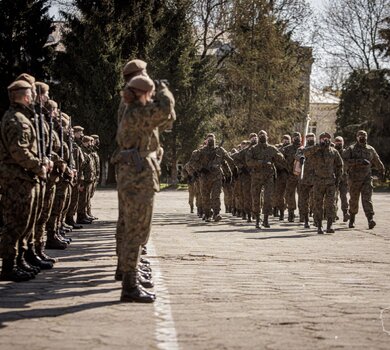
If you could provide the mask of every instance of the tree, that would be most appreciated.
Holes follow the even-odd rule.
[[[368,134],[369,143],[376,148],[387,169],[390,167],[390,146],[388,141],[390,137],[390,70],[385,69],[381,70],[373,70],[369,72],[362,70],[354,70],[343,86],[340,99],[340,103],[337,115],[337,132],[343,136],[348,144],[355,141],[356,137],[356,132],[360,129],[366,130]]]
[[[375,47],[385,58],[390,58],[390,17],[386,17],[383,21],[382,26],[379,31],[379,38],[378,42]]]
[[[49,47],[45,47],[46,42],[53,29],[53,23],[48,14],[49,0],[0,0],[0,79],[3,85],[0,94],[0,111],[1,117],[9,104],[7,90],[3,87],[11,83],[18,75],[25,72],[34,76],[39,80],[43,80],[49,78],[49,64],[52,58],[53,50]]]

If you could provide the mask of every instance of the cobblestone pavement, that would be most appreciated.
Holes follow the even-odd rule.
[[[271,229],[256,230],[253,225],[225,215],[222,222],[205,224],[188,211],[186,192],[167,191],[157,195],[153,234],[148,248],[156,285],[157,301],[153,304],[119,304],[120,284],[112,279],[116,263],[114,238],[117,213],[116,191],[111,190],[99,190],[94,199],[94,215],[99,217],[100,221],[70,234],[74,241],[66,251],[49,251],[60,258],[54,270],[41,272],[35,280],[23,283],[0,282],[0,349],[56,349],[337,349],[390,349],[390,194],[378,194],[374,196],[377,226],[374,230],[368,230],[363,214],[359,213],[356,229],[348,229],[345,223],[336,224],[336,234],[318,236],[314,229],[305,230],[301,225],[271,220]]]

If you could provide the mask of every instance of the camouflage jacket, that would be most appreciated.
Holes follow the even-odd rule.
[[[313,145],[315,146],[310,146],[303,149],[303,153],[306,158],[310,158],[312,162],[313,166],[315,179],[314,180],[314,184],[318,181],[324,182],[328,184],[335,184],[335,181],[340,181],[343,171],[343,162],[339,152],[332,147],[323,148],[319,145]]]
[[[298,148],[296,155],[296,160],[300,162],[303,157],[304,164],[302,168],[303,173],[303,177],[300,180],[302,184],[307,185],[313,185],[315,176],[314,178],[315,173],[314,168],[314,161],[312,156],[310,155],[305,156],[304,154],[304,150],[309,147],[313,147],[311,146],[305,146],[307,147],[302,147]]]
[[[372,146],[368,145],[361,144],[357,142],[345,149],[342,156],[345,161],[348,165],[348,176],[351,181],[362,181],[372,176],[372,165],[376,168],[381,175],[385,172],[384,166],[379,157],[376,151]]]
[[[286,160],[287,164],[287,170],[292,176],[293,172],[294,162],[297,151],[299,147],[302,147],[300,145],[290,144],[280,149],[281,152],[284,156]]]
[[[276,172],[274,164],[278,163],[285,167],[286,166],[286,162],[282,153],[274,146],[270,145],[267,143],[258,143],[256,146],[250,147],[246,153],[246,163],[250,170],[251,174],[259,173],[263,176],[274,176]]]
[[[34,126],[31,121],[34,112],[21,104],[12,104],[1,120],[0,135],[0,178],[6,179],[16,177],[32,181],[37,181],[36,175],[41,171],[42,163],[38,156],[38,147],[37,138]]]
[[[95,181],[96,177],[95,161],[93,159],[91,150],[83,146],[81,146],[81,151],[83,152],[84,160],[81,170],[82,170],[83,178],[84,182],[90,183],[91,182]]]

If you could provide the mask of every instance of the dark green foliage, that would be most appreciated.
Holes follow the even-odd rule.
[[[377,151],[387,168],[390,167],[390,70],[383,69],[366,72],[361,70],[353,71],[343,86],[339,108],[337,114],[337,132],[346,139],[346,144],[355,142],[357,129],[365,129],[368,133],[368,141]]]
[[[20,73],[28,73],[34,76],[39,80],[46,80],[49,76],[48,67],[52,57],[53,50],[49,47],[44,47],[47,40],[53,29],[53,23],[48,14],[49,0],[0,0],[0,79],[2,86],[0,93],[0,114],[3,115],[4,110],[8,108],[9,102],[6,88]]]

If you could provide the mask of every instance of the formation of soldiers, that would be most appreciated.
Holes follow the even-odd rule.
[[[99,135],[84,136],[84,128],[80,126],[72,126],[72,118],[60,109],[57,103],[50,98],[50,87],[45,83],[36,81],[33,76],[25,73],[19,76],[8,87],[10,106],[2,118],[0,125],[0,218],[1,222],[0,241],[0,254],[2,261],[0,280],[13,281],[28,281],[43,269],[51,269],[57,260],[46,254],[45,249],[66,249],[72,240],[65,235],[72,230],[82,228],[81,224],[89,224],[96,219],[91,212],[91,200],[100,177],[99,142]]]
[[[331,135],[326,132],[321,133],[317,142],[314,133],[308,133],[303,140],[299,132],[283,136],[280,144],[274,145],[269,144],[267,132],[262,129],[258,134],[251,133],[248,140],[244,140],[230,152],[217,145],[214,134],[208,134],[203,144],[193,152],[189,161],[184,166],[184,174],[189,186],[189,201],[191,212],[194,212],[194,200],[198,216],[206,222],[222,220],[220,195],[223,189],[224,195],[225,212],[241,218],[250,223],[254,220],[257,228],[270,227],[269,217],[274,216],[283,222],[286,212],[288,222],[295,222],[297,207],[299,211],[299,222],[304,223],[304,228],[310,228],[309,217],[313,215],[313,225],[317,227],[317,234],[324,234],[323,221],[326,220],[326,233],[334,233],[333,223],[337,220],[337,206],[340,199],[344,222],[349,222],[349,228],[355,228],[355,216],[358,212],[360,195],[364,212],[370,229],[375,228],[374,213],[372,201],[372,168],[376,169],[382,181],[385,177],[385,169],[375,149],[367,143],[367,134],[363,129],[356,133],[356,142],[345,148],[343,137],[337,136],[332,143]]]

